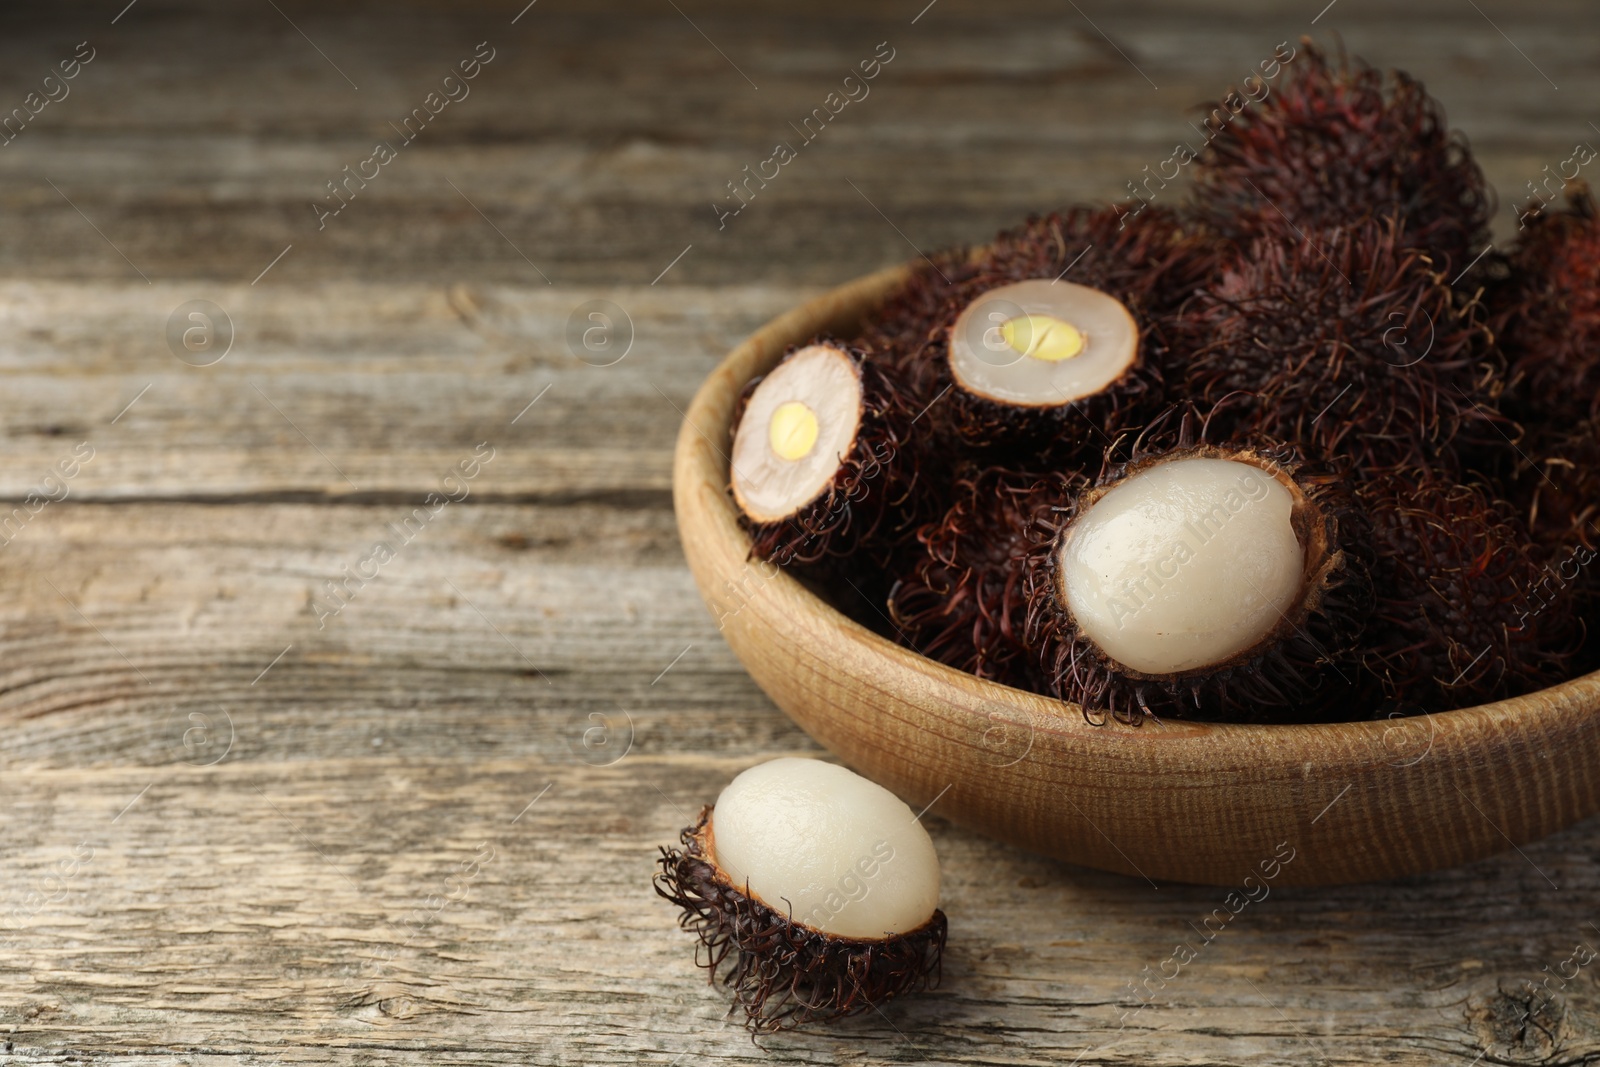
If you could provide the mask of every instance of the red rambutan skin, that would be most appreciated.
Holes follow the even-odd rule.
[[[1023,589],[1028,605],[1025,641],[1039,659],[1049,694],[1081,706],[1091,723],[1113,718],[1136,725],[1149,715],[1232,721],[1329,720],[1361,713],[1350,700],[1357,682],[1355,653],[1372,606],[1370,544],[1365,518],[1339,476],[1303,463],[1292,446],[1262,439],[1243,444],[1207,445],[1212,420],[1200,423],[1191,406],[1177,426],[1170,429],[1170,411],[1142,434],[1108,449],[1096,485],[1039,514],[1032,528]],[[1114,485],[1156,463],[1193,455],[1248,460],[1292,482],[1309,506],[1301,513],[1306,526],[1295,531],[1304,546],[1322,546],[1301,602],[1263,643],[1225,663],[1160,678],[1138,674],[1111,660],[1079,630],[1057,593],[1059,548],[1072,522]]]
[[[1515,416],[1529,423],[1549,422],[1567,427],[1600,414],[1600,220],[1593,197],[1585,186],[1571,193],[1566,210],[1544,213],[1528,220],[1517,244],[1505,263],[1508,278],[1489,292],[1495,325],[1511,364],[1510,407]]]
[[[1374,577],[1378,597],[1362,654],[1363,667],[1386,707],[1409,711],[1440,711],[1473,705],[1538,689],[1567,678],[1583,639],[1583,627],[1576,615],[1580,589],[1550,566],[1551,556],[1533,545],[1514,508],[1479,485],[1457,483],[1430,471],[1387,474],[1360,486],[1357,492],[1371,521],[1378,557]]]
[[[863,550],[885,559],[908,537],[934,501],[918,488],[923,451],[916,439],[915,410],[895,379],[860,346],[822,338],[808,344],[824,344],[850,355],[861,375],[862,413],[854,447],[842,463],[832,483],[821,494],[786,519],[760,523],[741,514],[741,523],[752,538],[751,556],[782,565],[815,563],[828,557],[847,558]],[[748,382],[735,415],[736,429],[753,392],[763,377]],[[794,346],[789,354],[806,346]]]
[[[969,473],[957,479],[954,503],[943,516],[920,527],[916,536],[923,550],[891,590],[887,604],[899,638],[922,655],[984,678],[1026,689],[1041,689],[1032,656],[1024,640],[1027,606],[1023,593],[1023,561],[1029,549],[1029,527],[1047,511],[1087,485],[1087,478],[1073,474],[1044,475],[995,467]]]
[[[1294,443],[1309,457],[1358,474],[1394,468],[1438,467],[1454,473],[1480,461],[1478,454],[1507,452],[1518,430],[1497,408],[1504,381],[1503,361],[1477,298],[1454,291],[1426,253],[1405,244],[1393,221],[1370,221],[1308,240],[1263,238],[1189,305],[1183,328],[1192,345],[1181,371],[1186,395],[1202,405],[1239,392],[1254,396],[1232,404],[1220,427],[1224,435],[1261,435]]]
[[[1084,445],[1097,454],[1123,429],[1142,425],[1166,404],[1160,371],[1173,340],[1176,312],[1190,293],[1215,276],[1220,254],[1210,239],[1166,209],[1150,209],[1127,221],[1115,208],[1077,208],[1032,219],[980,249],[948,252],[921,268],[870,318],[862,337],[927,409],[938,432],[954,447],[991,450],[989,461],[1002,463],[1049,450],[1059,459]],[[947,357],[948,331],[963,309],[987,292],[1022,280],[1061,279],[1103,291],[1127,306],[1140,330],[1140,359],[1131,373],[1100,397],[1044,411],[1005,407],[965,393],[953,384]]]
[[[1488,245],[1488,222],[1494,210],[1494,198],[1462,135],[1449,129],[1441,105],[1411,76],[1395,70],[1386,89],[1384,75],[1360,60],[1348,61],[1341,51],[1336,63],[1306,38],[1286,68],[1284,78],[1259,102],[1251,102],[1216,134],[1195,160],[1193,198],[1198,214],[1210,226],[1242,248],[1259,236],[1325,231],[1384,216],[1398,220],[1408,244],[1424,249],[1452,277]],[[1207,115],[1229,116],[1231,109],[1220,103],[1207,108]]]

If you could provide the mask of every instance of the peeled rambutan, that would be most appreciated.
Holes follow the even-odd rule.
[[[1068,474],[1041,475],[1002,468],[982,468],[957,479],[954,502],[944,515],[919,527],[916,536],[924,550],[894,586],[888,598],[889,611],[900,638],[923,655],[981,677],[1023,688],[1038,688],[1036,664],[1024,641],[1027,605],[1022,593],[1023,563],[1029,549],[1028,531],[1049,509],[1088,484],[1083,476]]]
[[[1503,361],[1476,299],[1454,290],[1423,251],[1405,245],[1393,221],[1369,221],[1307,241],[1264,237],[1192,302],[1183,324],[1193,348],[1183,369],[1183,386],[1192,400],[1205,405],[1239,392],[1254,395],[1234,405],[1219,427],[1227,435],[1260,435],[1292,442],[1318,462],[1337,462],[1358,473],[1393,468],[1437,466],[1455,472],[1479,450],[1504,450],[1516,430],[1497,410],[1504,383]]]
[[[862,548],[892,542],[909,531],[917,506],[918,457],[910,446],[915,414],[893,379],[858,347],[820,340],[791,352],[774,370],[749,386],[737,420],[730,457],[730,489],[752,538],[754,555],[783,565],[850,556]]]
[[[720,973],[752,1033],[771,1032],[871,1011],[888,999],[938,984],[947,931],[947,917],[937,908],[940,886],[938,860],[929,836],[909,807],[885,789],[844,768],[812,759],[782,758],[743,771],[680,837],[682,849],[663,848],[654,882],[657,893],[680,908],[680,925],[697,936],[697,959],[714,982]]]
[[[1567,425],[1600,414],[1600,217],[1588,188],[1581,186],[1570,194],[1566,211],[1542,213],[1527,220],[1521,239],[1507,260],[1508,279],[1491,291],[1490,302],[1497,312],[1498,333],[1510,361],[1512,409],[1519,418]]]
[[[931,412],[935,425],[955,447],[1025,456],[1048,452],[1057,460],[1086,445],[1097,452],[1126,427],[1142,425],[1165,404],[1161,373],[1177,309],[1198,285],[1214,276],[1217,260],[1215,247],[1171,211],[1154,208],[1129,221],[1117,208],[1079,208],[1032,219],[973,253],[951,253],[918,270],[867,323],[863,336]]]
[[[1389,706],[1405,710],[1439,711],[1468,706],[1541,688],[1566,678],[1583,637],[1576,586],[1564,581],[1551,582],[1550,554],[1533,545],[1513,506],[1477,484],[1457,483],[1429,471],[1408,471],[1375,477],[1357,489],[1371,522],[1379,559],[1375,568],[1376,605],[1361,654],[1363,665]]]
[[[1285,78],[1256,103],[1235,92],[1206,111],[1207,144],[1195,158],[1193,199],[1203,220],[1242,249],[1258,236],[1326,231],[1375,218],[1397,219],[1408,245],[1421,248],[1452,275],[1466,267],[1487,244],[1494,198],[1462,135],[1448,129],[1442,107],[1409,74],[1393,71],[1387,93],[1383,74],[1359,60],[1349,62],[1341,51],[1336,64],[1307,38],[1285,68]]]
[[[1130,460],[1116,463],[1111,454],[1095,486],[1068,499],[1041,525],[1024,574],[1028,643],[1039,657],[1051,693],[1086,710],[1137,723],[1147,714],[1274,721],[1340,714],[1334,702],[1354,684],[1353,652],[1370,610],[1371,592],[1363,518],[1335,479],[1302,465],[1292,448],[1284,444],[1218,445],[1197,443],[1186,422],[1174,444],[1155,434],[1135,441]]]

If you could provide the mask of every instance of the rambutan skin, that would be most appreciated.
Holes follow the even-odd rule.
[[[1054,506],[1088,485],[1086,477],[1076,474],[1040,474],[991,466],[971,471],[956,479],[955,501],[943,516],[920,527],[915,535],[923,550],[891,590],[887,604],[899,639],[925,656],[981,677],[1022,688],[1041,688],[1032,654],[1024,641],[1027,605],[1023,595],[1023,561],[1030,547],[1029,529]]]
[[[1188,419],[1175,440],[1164,434],[1137,438],[1127,459],[1110,450],[1096,485],[1036,522],[1023,585],[1028,605],[1026,640],[1038,657],[1051,695],[1080,705],[1090,722],[1112,717],[1135,725],[1150,715],[1233,721],[1287,721],[1348,717],[1356,678],[1354,656],[1372,606],[1371,563],[1366,520],[1338,476],[1304,465],[1292,447],[1279,442],[1216,446],[1198,440]],[[1297,538],[1308,550],[1308,570],[1300,601],[1262,642],[1223,663],[1166,676],[1146,676],[1116,663],[1080,631],[1058,593],[1059,548],[1072,522],[1114,486],[1154,464],[1194,456],[1232,459],[1252,463],[1300,491],[1303,503],[1297,510]]]
[[[1572,424],[1536,423],[1529,427],[1516,452],[1514,467],[1493,486],[1495,493],[1511,501],[1538,554],[1559,557],[1575,548],[1600,549],[1600,416]]]
[[[1258,435],[1295,443],[1309,458],[1362,474],[1387,469],[1437,467],[1453,473],[1481,461],[1480,454],[1506,452],[1518,429],[1497,408],[1505,383],[1504,361],[1477,298],[1453,290],[1427,254],[1406,244],[1392,221],[1368,221],[1337,233],[1315,235],[1309,240],[1260,239],[1191,303],[1183,327],[1192,347],[1181,371],[1183,392],[1197,403],[1212,404],[1239,393],[1217,426],[1224,435]]]
[[[1029,219],[1023,226],[1002,233],[987,247],[948,253],[919,268],[871,319],[862,339],[885,359],[912,395],[928,408],[935,426],[951,448],[989,450],[988,461],[1001,463],[1048,448],[1066,457],[1085,444],[1092,452],[1102,449],[1123,429],[1141,426],[1167,402],[1160,372],[1173,339],[1175,315],[1189,293],[1213,278],[1220,260],[1215,244],[1170,210],[1152,209],[1129,221],[1116,208],[1080,208]],[[965,392],[953,383],[947,359],[948,331],[962,310],[991,290],[1030,279],[1060,279],[1104,291],[1127,306],[1140,330],[1140,360],[1124,379],[1099,396],[1055,409],[1028,410],[1002,405]]]
[[[706,853],[706,834],[713,808],[706,806],[695,823],[680,834],[681,848],[662,848],[653,885],[658,895],[681,908],[679,924],[697,937],[696,959],[714,983],[719,972],[734,998],[733,1010],[742,1009],[751,1034],[775,1032],[864,1013],[892,998],[938,986],[949,923],[940,909],[919,929],[878,940],[844,938],[815,931],[779,913],[733,885]]]
[[[1587,186],[1571,192],[1566,210],[1544,213],[1527,220],[1518,243],[1506,261],[1507,279],[1489,290],[1495,325],[1510,360],[1512,378],[1509,400],[1513,415],[1530,423],[1570,424],[1600,415],[1600,213]]]
[[[1261,236],[1324,232],[1380,217],[1398,221],[1407,243],[1422,249],[1453,277],[1488,245],[1488,223],[1494,209],[1493,196],[1462,135],[1449,130],[1441,105],[1405,72],[1393,71],[1387,93],[1383,74],[1359,60],[1348,61],[1341,52],[1336,63],[1305,37],[1283,80],[1260,101],[1247,103],[1236,92],[1205,111],[1226,123],[1195,159],[1193,197],[1199,218],[1242,249]]]
[[[1378,598],[1360,657],[1380,708],[1432,711],[1469,706],[1538,689],[1569,677],[1585,630],[1577,615],[1581,593],[1576,570],[1563,579],[1556,555],[1533,544],[1513,505],[1478,484],[1454,482],[1433,472],[1412,471],[1381,476],[1360,486],[1357,492],[1371,521],[1378,558],[1374,574]]]
[[[876,558],[888,558],[936,503],[918,485],[925,450],[917,435],[916,412],[897,380],[859,345],[827,339],[816,341],[849,354],[861,376],[862,412],[854,446],[843,458],[835,478],[818,496],[785,519],[762,523],[741,514],[741,523],[752,538],[752,556],[782,565],[816,563],[826,558],[846,558],[864,550]],[[735,428],[743,417],[745,406],[762,378],[748,382],[735,415]]]

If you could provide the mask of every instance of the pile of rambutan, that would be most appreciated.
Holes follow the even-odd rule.
[[[1220,721],[1324,721],[1449,710],[1534,691],[1591,668],[1600,496],[1600,215],[1587,191],[1574,191],[1565,209],[1530,217],[1510,254],[1493,253],[1487,236],[1494,198],[1467,145],[1419,83],[1303,42],[1277,85],[1194,155],[1191,197],[1176,208],[1078,207],[1031,219],[983,247],[942,252],[913,272],[851,339],[820,338],[797,349],[748,391],[734,437],[731,486],[758,555],[794,569],[826,595],[845,578],[859,595],[832,598],[866,624],[951,667],[1078,704],[1093,722],[1176,715]]]

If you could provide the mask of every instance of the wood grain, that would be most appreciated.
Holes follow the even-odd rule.
[[[1592,820],[1522,848],[1428,876],[1332,889],[1273,888],[1161,985],[1162,966],[1224,900],[1224,890],[1146,882],[1045,860],[928,816],[944,869],[952,948],[941,990],[836,1028],[751,1043],[694,967],[688,941],[646,884],[656,850],[739,769],[770,756],[821,751],[762,695],[723,642],[683,563],[670,508],[670,455],[683,407],[723,354],[763,321],[827,287],[945,242],[980,240],[1032,210],[1112,194],[1186,130],[1187,106],[1217,94],[1324,5],[1080,5],[942,0],[911,25],[923,2],[777,4],[540,1],[494,5],[240,5],[117,0],[0,11],[0,114],[87,37],[99,51],[65,98],[0,151],[0,522],[81,441],[96,457],[0,548],[0,811],[0,1050],[6,1062],[143,1064],[813,1064],[1576,1063],[1600,1061],[1600,992],[1591,963],[1540,1000],[1528,992],[1584,943],[1599,945],[1600,837]],[[1378,63],[1411,68],[1445,100],[1506,198],[1585,137],[1599,81],[1591,10],[1580,2],[1377,5],[1341,0],[1317,22]],[[710,202],[883,39],[901,50],[872,93],[722,232]],[[500,49],[473,89],[321,233],[308,204],[483,39]],[[496,459],[322,629],[311,601],[485,440]],[[208,369],[177,362],[163,333],[176,306],[199,298],[223,306],[237,327],[236,349]],[[628,310],[636,347],[615,367],[580,363],[564,338],[574,308],[604,297]]]

